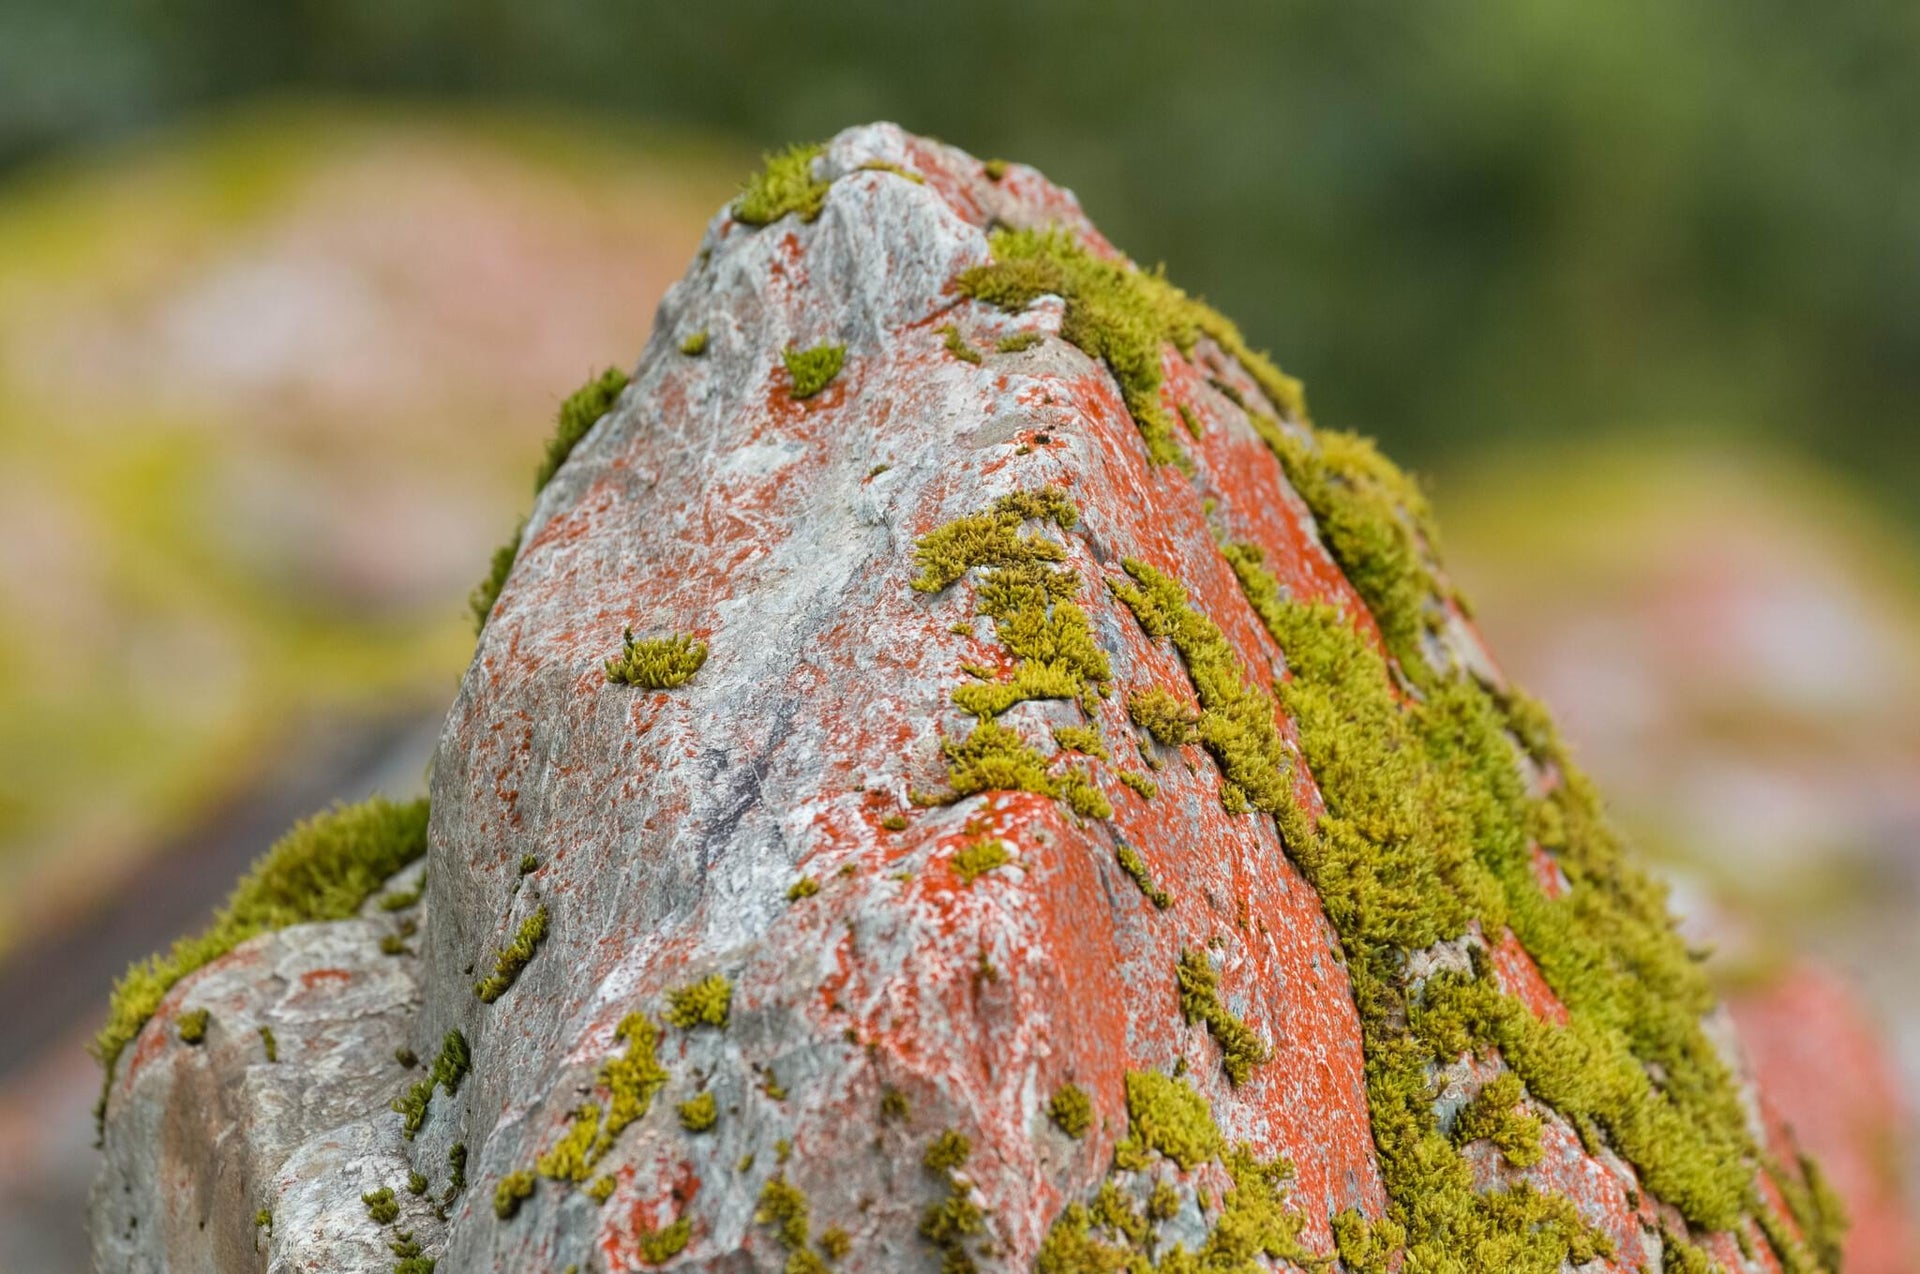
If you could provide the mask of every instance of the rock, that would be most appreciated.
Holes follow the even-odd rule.
[[[1258,1269],[1338,1258],[1347,1271],[1703,1269],[1821,1269],[1838,1239],[1831,1192],[1760,1108],[1733,1029],[1668,920],[1662,892],[1624,856],[1541,713],[1504,683],[1438,565],[1419,492],[1362,442],[1311,428],[1297,389],[1218,316],[1126,262],[1044,178],[875,125],[778,157],[710,227],[695,268],[667,296],[632,382],[596,381],[611,408],[566,453],[480,603],[485,627],[436,754],[420,954],[387,956],[365,918],[256,936],[174,987],[112,1075],[92,1227],[103,1266],[146,1270],[261,1257],[269,1269],[441,1269],[982,1270]],[[390,1060],[399,1034],[424,1061],[457,1032],[473,1070],[400,1113],[412,1076]],[[216,1024],[201,1046],[177,1041],[180,1013],[207,1006]],[[282,1040],[271,1065],[243,1046],[260,1023]],[[447,1181],[452,1148],[467,1147],[464,1190]]]

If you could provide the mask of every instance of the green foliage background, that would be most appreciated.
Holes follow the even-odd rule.
[[[1220,3],[981,2],[933,7],[890,0],[668,5],[642,0],[0,0],[0,163],[256,93],[296,91],[556,104],[687,126],[769,147],[883,116],[979,151],[1030,160],[1074,188],[1115,240],[1210,299],[1306,380],[1320,419],[1378,434],[1400,458],[1425,466],[1469,443],[1602,430],[1765,435],[1865,478],[1914,524],[1920,496],[1920,7],[1903,0],[1700,0]]]

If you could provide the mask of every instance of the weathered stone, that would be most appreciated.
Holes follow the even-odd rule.
[[[105,1267],[245,1265],[260,1207],[269,1269],[388,1269],[401,1231],[446,1269],[1027,1270],[1199,1269],[1258,1269],[1340,1255],[1347,1269],[1443,1270],[1651,1267],[1686,1229],[1728,1270],[1817,1267],[1780,1194],[1806,1185],[1785,1131],[1764,1124],[1725,1015],[1710,1008],[1650,886],[1596,828],[1586,787],[1496,671],[1434,561],[1416,494],[1368,453],[1309,429],[1294,388],[1213,319],[1128,268],[1061,189],[877,125],[769,166],[748,225],[723,212],[688,277],[668,294],[632,382],[541,491],[442,737],[434,769],[428,900],[415,956],[382,954],[372,922],[306,926],[256,939],[178,986],[121,1062],[111,1090],[94,1236]],[[390,1060],[402,1040],[427,1062],[451,1030],[470,1041],[474,1070],[408,1140],[388,1103],[417,1079]],[[1063,229],[1017,277],[967,274],[1022,251],[989,228]],[[444,1223],[405,1187],[412,1171],[438,1196],[456,1143],[472,1151]],[[179,1044],[171,1023],[203,1005],[215,1020],[205,1045]],[[1477,1098],[1506,1074],[1526,1079],[1524,1108]],[[1555,936],[1596,913],[1613,942]],[[1088,1098],[1087,1122],[1054,1113],[1069,1084]],[[275,1028],[282,1060],[259,1058],[257,1024]],[[1445,1132],[1462,1118],[1485,1133],[1456,1151]],[[361,1199],[393,1189],[398,1221]]]

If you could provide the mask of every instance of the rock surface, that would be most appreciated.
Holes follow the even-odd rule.
[[[1418,920],[1483,879],[1428,845],[1496,840],[1497,809],[1423,789],[1398,813],[1359,808],[1380,739],[1340,734],[1365,707],[1455,704],[1468,727],[1506,693],[1450,588],[1426,560],[1335,560],[1358,524],[1330,525],[1311,504],[1396,485],[1359,461],[1315,493],[1287,474],[1317,444],[1291,391],[1211,327],[1130,363],[1125,329],[1089,323],[1101,296],[969,299],[955,280],[996,260],[991,228],[1065,228],[1089,262],[1123,263],[1058,187],[881,125],[848,131],[789,173],[793,211],[747,225],[737,207],[713,220],[696,266],[666,297],[634,379],[541,493],[442,736],[433,775],[428,888],[413,953],[383,954],[390,914],[261,936],[177,986],[114,1075],[92,1225],[102,1268],[537,1270],[1094,1270],[1303,1268],[1337,1255],[1344,1270],[1419,1270],[1684,1268],[1703,1252],[1728,1270],[1820,1269],[1821,1211],[1786,1131],[1764,1121],[1726,1015],[1668,1006],[1690,1070],[1623,1052],[1644,1023],[1610,1019],[1578,963],[1539,946],[1526,916],[1661,905],[1628,869],[1590,878],[1541,821],[1507,931],[1488,931],[1509,901],[1461,902],[1438,932]],[[1580,809],[1581,784],[1516,715],[1477,777],[1514,809]],[[1356,647],[1326,684],[1381,668],[1368,695],[1314,717],[1312,652],[1275,636],[1320,601]],[[392,1059],[402,1045],[429,1060],[452,1030],[469,1041],[474,1069],[455,1093],[437,1090],[413,1139],[388,1103],[420,1078]],[[706,652],[658,690],[609,680],[625,632]],[[1669,1158],[1681,1091],[1733,1116],[1727,1161]],[[1659,935],[1597,954],[1614,976],[1688,986]],[[1441,991],[1493,994],[1438,1065],[1404,1061],[1406,1041],[1450,1039]],[[845,358],[817,393],[797,356],[826,346]],[[210,1007],[214,1026],[199,1047],[177,1041],[182,1010]],[[1409,854],[1347,861],[1336,831]],[[1381,598],[1418,584],[1412,629]],[[1394,514],[1420,559],[1430,547],[1410,506]],[[1477,1094],[1520,1071],[1528,1088],[1488,1105]],[[1589,1052],[1557,1071],[1540,1056],[1573,1039]],[[1431,733],[1428,775],[1464,765]],[[453,1148],[466,1147],[466,1189],[448,1183]],[[1356,942],[1369,923],[1417,942]],[[1393,1065],[1415,1066],[1415,1092],[1392,1090]]]

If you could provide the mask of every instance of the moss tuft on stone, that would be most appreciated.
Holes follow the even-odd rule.
[[[1122,869],[1157,909],[1164,910],[1172,905],[1171,896],[1154,882],[1145,863],[1136,850],[1121,841],[1116,844],[1116,858]]]
[[[499,1219],[508,1220],[516,1215],[522,1203],[532,1195],[535,1185],[535,1175],[529,1170],[519,1170],[507,1174],[498,1182],[493,1200],[494,1211]]]
[[[475,985],[475,994],[482,1002],[491,1004],[505,994],[531,960],[548,933],[549,914],[544,903],[521,923],[512,942],[496,953],[494,972]]]
[[[1157,686],[1131,692],[1126,696],[1130,719],[1159,743],[1166,746],[1180,746],[1195,740],[1200,716],[1198,709]]]
[[[689,357],[698,357],[703,355],[707,350],[709,343],[709,329],[703,328],[690,334],[681,342],[679,349],[682,354]]]
[[[661,638],[650,638],[636,641],[631,629],[626,629],[621,654],[605,662],[606,677],[610,683],[631,685],[646,689],[671,689],[686,683],[704,664],[708,655],[708,644],[684,632]]]
[[[394,1192],[391,1187],[382,1187],[370,1193],[363,1193],[361,1197],[371,1219],[377,1224],[389,1224],[398,1218],[399,1206]]]
[[[791,382],[791,397],[796,400],[805,400],[819,393],[838,376],[844,366],[846,350],[844,345],[823,344],[806,349],[786,348],[781,355]]]
[[[685,1249],[691,1237],[692,1228],[690,1219],[684,1216],[657,1230],[638,1230],[635,1236],[635,1245],[642,1262],[649,1265],[661,1265]]]
[[[403,1096],[393,1099],[389,1107],[403,1116],[402,1133],[405,1139],[412,1140],[424,1123],[435,1087],[443,1088],[450,1098],[457,1095],[460,1086],[470,1068],[470,1051],[464,1035],[456,1028],[448,1032],[427,1076],[414,1083]]]
[[[204,1007],[184,1011],[177,1017],[177,1027],[178,1037],[184,1044],[197,1045],[204,1041],[210,1020],[210,1011]]]
[[[968,363],[977,365],[983,362],[983,356],[966,341],[955,324],[949,324],[937,329],[935,333],[943,336],[945,350],[954,357]]]
[[[629,382],[629,375],[617,368],[607,368],[564,400],[558,412],[555,435],[549,442],[543,459],[536,472],[534,487],[536,495],[546,487],[573,451],[597,422],[610,411]]]
[[[1011,863],[1013,859],[1004,842],[996,839],[982,839],[965,846],[950,859],[950,866],[964,885],[972,885],[980,876]]]
[[[1245,1023],[1227,1009],[1218,996],[1217,977],[1204,951],[1190,950],[1182,952],[1175,970],[1182,1016],[1190,1023],[1202,1022],[1222,1049],[1223,1066],[1234,1085],[1245,1084],[1250,1077],[1252,1067],[1271,1060],[1267,1047]]]
[[[357,805],[340,807],[302,822],[273,846],[238,883],[208,929],[195,936],[177,940],[169,951],[133,965],[113,989],[106,1023],[90,1047],[106,1073],[95,1121],[104,1120],[106,1095],[118,1057],[149,1020],[173,985],[255,935],[299,923],[350,918],[392,875],[426,851],[427,801],[401,803],[375,798]]]
[[[1069,1082],[1057,1090],[1049,1102],[1048,1113],[1053,1123],[1069,1136],[1079,1140],[1092,1125],[1093,1111],[1091,1099],[1085,1090]]]
[[[1484,1086],[1458,1115],[1451,1131],[1455,1142],[1463,1145],[1478,1140],[1485,1140],[1492,1144],[1512,1166],[1523,1168],[1539,1163],[1543,1155],[1540,1139],[1541,1125],[1539,1118],[1523,1108],[1525,1088],[1517,1074],[1504,1072]]]
[[[728,1024],[733,986],[725,976],[715,973],[697,982],[667,992],[670,1006],[667,1016],[668,1023],[683,1029],[691,1029],[703,1025],[724,1029]]]
[[[711,1130],[717,1122],[717,1105],[712,1092],[704,1092],[691,1099],[676,1106],[676,1112],[681,1126],[688,1132],[698,1133]]]
[[[996,351],[1003,354],[1022,352],[1044,343],[1046,337],[1040,332],[1027,331],[1010,334],[999,339],[996,343]]]
[[[733,205],[733,217],[748,226],[765,226],[787,215],[798,215],[803,222],[811,222],[819,216],[831,183],[813,177],[813,163],[824,151],[822,144],[797,145],[765,157],[762,168],[748,180]]]

